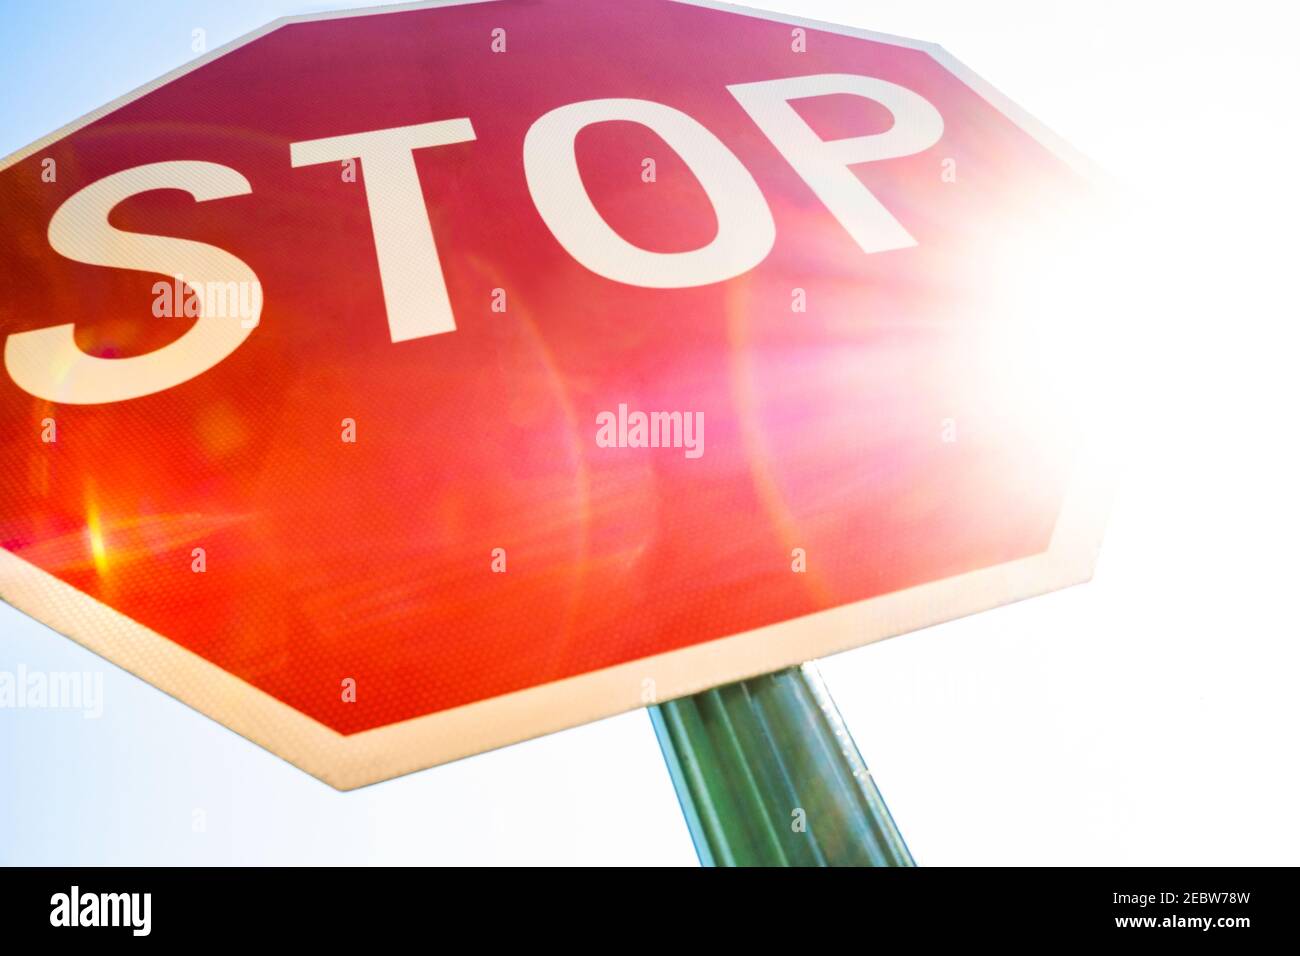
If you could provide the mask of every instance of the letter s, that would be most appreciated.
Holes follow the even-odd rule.
[[[182,276],[201,300],[208,283],[257,283],[257,276],[244,262],[223,250],[201,242],[121,231],[108,223],[108,213],[127,197],[156,189],[182,189],[199,202],[251,193],[247,179],[230,167],[203,161],[171,161],[137,166],[102,178],[69,197],[52,216],[47,234],[51,247],[63,257],[87,264]],[[256,324],[260,308],[260,295],[250,322],[208,314],[206,308],[184,336],[148,354],[107,360],[84,353],[75,344],[73,323],[10,334],[4,350],[4,364],[14,383],[36,397],[64,404],[102,404],[140,397],[178,385],[210,369],[238,348]]]

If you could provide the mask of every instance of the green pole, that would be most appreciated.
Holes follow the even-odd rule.
[[[814,664],[804,665],[649,707],[652,721],[700,860],[704,866],[911,866],[915,864]]]

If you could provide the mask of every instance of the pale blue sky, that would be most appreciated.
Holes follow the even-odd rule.
[[[1293,683],[1300,666],[1293,593],[1300,514],[1296,496],[1295,407],[1294,236],[1299,178],[1290,169],[1300,146],[1292,94],[1300,85],[1293,10],[1273,0],[1203,3],[1109,0],[751,0],[752,5],[940,43],[1079,149],[1133,186],[1134,240],[1152,279],[1133,294],[1141,307],[1116,344],[1143,373],[1130,399],[1135,450],[1093,583],[834,657],[821,668],[914,854],[922,864],[1294,864],[1300,855],[1293,795],[1300,789],[1300,764],[1288,759],[1300,719]],[[0,864],[340,862],[689,863],[695,859],[646,716],[638,712],[342,795],[7,607],[0,605],[0,668],[104,672],[104,715],[99,721],[64,712],[0,710]],[[8,154],[192,58],[191,30],[202,26],[212,49],[283,15],[352,5],[296,0],[0,0],[0,155]],[[1199,839],[1209,807],[1234,819],[1210,841]],[[1097,394],[1112,394],[1127,383],[1103,382]]]
[[[291,0],[0,0],[0,87],[6,94],[0,101],[0,156],[9,154],[74,119],[196,57],[191,48],[193,29],[206,29],[209,50],[237,38],[278,17],[312,10],[373,5],[363,0],[337,4]]]

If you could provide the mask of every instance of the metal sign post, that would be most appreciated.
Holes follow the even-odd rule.
[[[814,664],[809,663],[651,707],[649,712],[702,865],[708,866],[913,866],[912,858],[856,746]]]

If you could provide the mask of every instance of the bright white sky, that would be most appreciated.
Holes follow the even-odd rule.
[[[1117,505],[1094,583],[842,655],[822,669],[918,861],[924,864],[1293,864],[1300,860],[1296,614],[1297,468],[1297,158],[1295,15],[1276,2],[1217,3],[1092,0],[753,1],[750,5],[938,42],[1130,188],[1134,215],[1125,235],[1126,278],[1097,305],[1096,325],[1116,368],[1094,384],[1099,401],[1120,411],[1118,437],[1125,459]],[[30,863],[143,862],[555,862],[690,863],[694,858],[646,717],[636,713],[341,796],[132,678],[109,670],[104,719],[0,711],[0,861]],[[5,4],[0,87],[24,93],[0,101],[0,154],[7,153],[189,58],[189,30],[204,25],[214,47],[282,14],[322,8],[307,2],[169,2],[155,17],[140,3],[50,3],[29,14]],[[7,608],[0,608],[0,668],[102,669],[97,659]],[[208,827],[194,833],[196,810]]]

